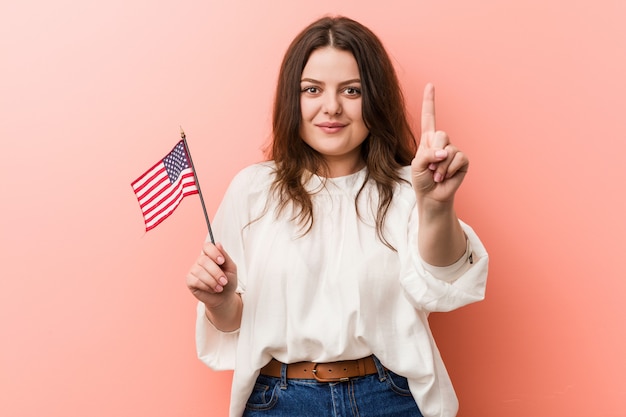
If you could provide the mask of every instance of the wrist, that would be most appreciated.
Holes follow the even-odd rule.
[[[217,329],[223,332],[231,332],[236,330],[240,327],[243,302],[240,293],[233,292],[231,296],[227,297],[223,302],[218,305],[208,306],[205,303],[205,316],[213,325]]]
[[[453,201],[447,201],[443,202],[426,198],[422,198],[417,201],[418,214],[420,219],[424,219],[430,221],[438,219],[456,219],[456,214]]]

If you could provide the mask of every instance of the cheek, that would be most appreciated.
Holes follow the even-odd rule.
[[[369,134],[369,131],[365,125],[362,114],[362,106],[358,103],[354,103],[349,106],[344,107],[344,111],[348,114],[353,123],[355,128],[356,128],[362,133],[366,136]]]
[[[362,107],[361,100],[352,100],[350,101],[346,101],[343,106],[343,111],[347,113],[353,121],[363,121],[362,111]]]
[[[310,120],[314,117],[316,113],[313,104],[310,100],[301,100],[300,102],[300,106],[301,116],[302,120]]]
[[[300,118],[301,116],[303,121],[309,119],[309,114],[311,113],[310,104],[309,106],[306,100],[300,100]]]

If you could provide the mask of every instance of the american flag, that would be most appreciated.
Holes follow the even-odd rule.
[[[189,195],[198,194],[194,173],[182,139],[167,155],[150,169],[130,184],[136,195],[144,217],[146,231],[151,230],[172,214],[184,197]]]

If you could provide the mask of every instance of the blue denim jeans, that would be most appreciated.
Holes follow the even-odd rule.
[[[335,382],[325,383],[307,379],[286,379],[286,365],[282,369],[282,377],[259,376],[242,417],[423,417],[408,388],[408,383],[406,379],[384,368],[375,357],[378,373],[362,377],[354,378],[345,382]]]

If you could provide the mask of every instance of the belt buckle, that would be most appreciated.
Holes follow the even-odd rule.
[[[311,372],[312,372],[314,379],[320,382],[326,383],[331,382],[345,382],[349,381],[349,377],[343,377],[325,378],[319,377],[317,373],[318,372],[317,368],[319,364],[320,363],[315,363]]]

